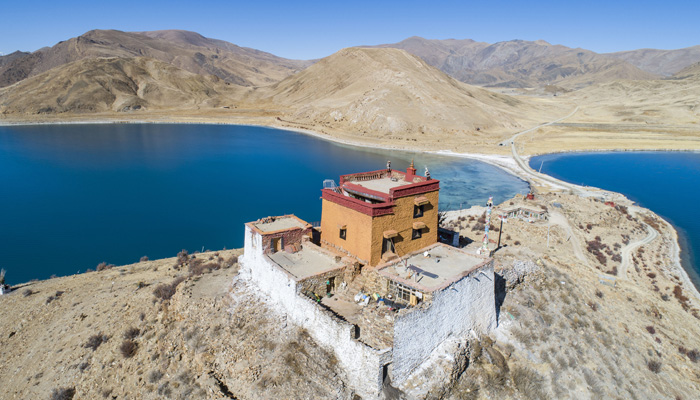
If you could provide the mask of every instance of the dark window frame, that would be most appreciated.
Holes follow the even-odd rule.
[[[422,238],[422,229],[413,229],[412,234],[412,240],[414,240]]]
[[[345,228],[341,228],[339,231],[339,238],[343,240],[346,240],[347,234],[347,229]]]
[[[414,205],[414,209],[413,218],[418,218],[423,216],[424,214],[424,206],[422,205]]]

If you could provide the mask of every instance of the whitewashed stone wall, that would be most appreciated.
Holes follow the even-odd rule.
[[[400,314],[394,321],[394,336],[392,381],[398,384],[403,383],[415,369],[428,359],[432,351],[451,336],[463,336],[471,330],[485,333],[496,327],[497,323],[495,303],[495,295],[493,261],[475,271],[441,291],[435,292],[431,304],[425,308],[418,308],[405,314]]]
[[[280,268],[263,253],[261,236],[246,226],[244,255],[241,259],[242,275],[252,280],[257,287],[279,306],[292,322],[306,329],[318,343],[334,353],[339,363],[347,373],[350,386],[364,398],[375,398],[380,394],[382,383],[382,367],[392,361],[392,349],[376,350],[352,338],[354,330],[353,325],[336,317],[330,312],[322,308],[309,299],[297,293],[297,282]]]

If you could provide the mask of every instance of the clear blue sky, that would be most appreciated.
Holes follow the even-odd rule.
[[[676,49],[700,44],[700,0],[671,0],[667,1],[589,0],[530,1],[524,0],[403,1],[359,0],[345,2],[333,1],[212,1],[201,4],[192,1],[130,0],[103,2],[70,0],[62,1],[5,1],[0,8],[0,52],[7,54],[16,50],[33,51],[79,35],[92,29],[116,29],[126,31],[177,29],[196,31],[206,36],[265,51],[287,58],[307,59],[324,57],[342,48],[356,45],[393,43],[414,35],[432,39],[472,39],[491,43],[514,39],[534,40],[542,39],[554,44],[585,48],[598,52],[609,52],[642,48]]]

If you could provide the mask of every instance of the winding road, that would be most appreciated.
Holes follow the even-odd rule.
[[[567,183],[541,173],[537,172],[530,168],[526,161],[521,158],[517,151],[516,140],[519,136],[536,130],[542,127],[550,125],[564,120],[574,115],[579,109],[578,105],[570,114],[556,120],[548,122],[520,132],[516,134],[506,141],[501,143],[501,145],[507,144],[510,141],[512,156],[517,165],[532,179],[533,178],[544,182],[555,187],[571,190],[575,193],[580,194],[586,194],[590,195],[590,192],[586,190],[582,190],[580,186]]]
[[[627,271],[631,263],[631,258],[634,251],[641,246],[648,244],[655,240],[659,235],[657,231],[647,224],[643,223],[647,229],[648,234],[645,238],[634,241],[625,246],[621,251],[622,260],[618,274],[622,279],[627,279]]]
[[[512,155],[513,159],[517,165],[532,183],[543,183],[556,188],[567,189],[580,196],[599,196],[604,193],[599,190],[593,190],[573,184],[566,183],[547,175],[534,171],[528,164],[517,152],[516,139],[522,135],[536,130],[542,127],[550,125],[564,120],[574,115],[579,109],[578,105],[570,114],[556,120],[536,126],[532,128],[519,132],[506,141],[499,144],[506,145],[510,142]],[[656,239],[659,235],[657,231],[646,223],[642,222],[647,230],[647,236],[642,239],[636,240],[629,243],[621,249],[621,264],[618,272],[618,276],[623,279],[628,280],[627,271],[630,265],[633,252],[639,247],[650,243]],[[577,239],[568,221],[565,216],[555,211],[550,211],[550,222],[562,227],[570,238],[575,238],[572,242],[573,250],[576,257],[586,265],[590,266],[588,259],[581,248],[581,244]],[[630,212],[637,214],[635,207],[631,205]]]

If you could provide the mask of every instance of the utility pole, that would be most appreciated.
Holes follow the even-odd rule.
[[[488,199],[487,206],[485,226],[485,233],[483,241],[482,251],[489,252],[489,238],[488,238],[490,222],[491,215],[493,203],[492,196]]]
[[[504,217],[503,215],[499,215],[500,223],[499,233],[498,242],[496,249],[498,249],[500,248],[502,232],[503,230],[503,223]]]

